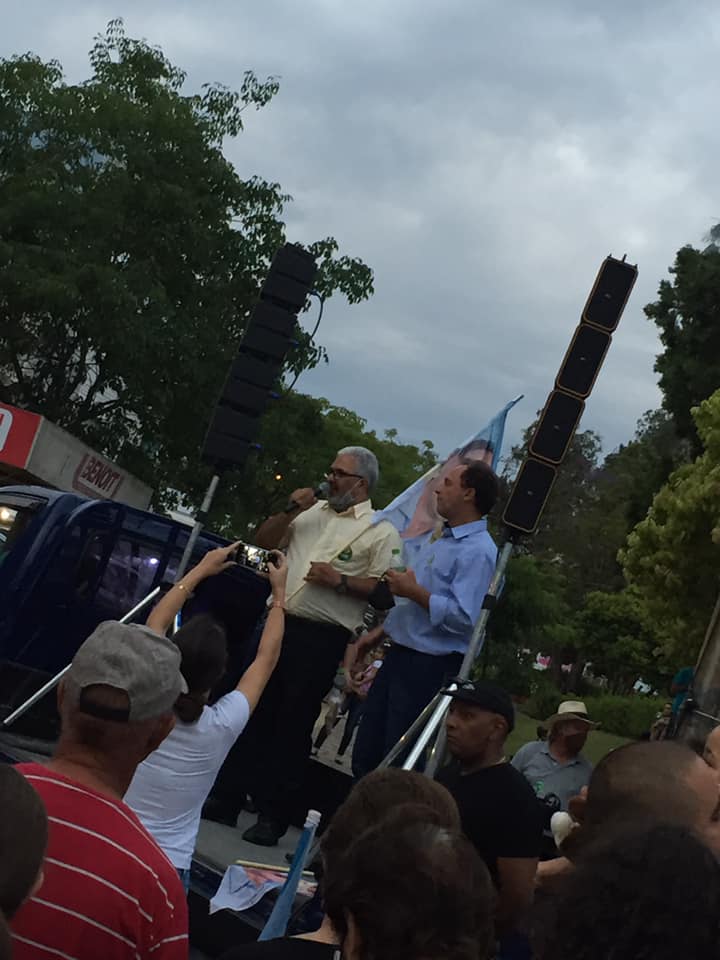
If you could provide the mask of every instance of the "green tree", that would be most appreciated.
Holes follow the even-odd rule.
[[[587,566],[593,560],[591,548],[583,529],[587,514],[593,503],[596,494],[594,482],[601,446],[600,436],[589,430],[575,434],[563,463],[558,470],[556,481],[540,520],[536,533],[528,541],[528,550],[539,559],[557,564],[566,581],[569,595],[579,601],[587,589],[595,588],[594,578]],[[506,476],[514,474],[522,463],[535,427],[535,423],[525,432],[523,443],[513,448],[505,467]]]
[[[91,49],[92,76],[80,84],[67,84],[59,64],[28,54],[0,61],[0,399],[45,414],[155,486],[158,505],[169,505],[185,492],[197,497],[210,473],[198,467],[198,453],[214,402],[274,252],[284,240],[283,209],[290,199],[279,186],[257,176],[241,177],[222,154],[223,141],[241,133],[246,110],[267,106],[279,87],[274,77],[262,82],[248,71],[238,92],[213,83],[198,93],[184,93],[185,75],[156,48],[126,36],[120,21],[113,21]],[[329,238],[307,246],[319,261],[318,292],[326,298],[339,291],[353,304],[372,294],[372,273],[360,260],[339,255],[336,240]],[[294,373],[323,360],[324,349],[298,328],[298,344],[286,367]],[[239,477],[226,480],[240,497]]]
[[[529,686],[532,673],[532,665],[538,652],[551,654],[555,679],[559,687],[561,683],[560,669],[561,665],[575,659],[575,636],[572,624],[572,613],[567,600],[567,586],[559,564],[544,562],[530,555],[517,555],[510,560],[501,597],[490,619],[488,632],[489,640],[484,657],[488,674],[512,689],[513,693],[528,693],[521,685]]]
[[[688,245],[681,248],[670,271],[673,280],[661,280],[657,300],[645,306],[645,313],[657,326],[663,349],[655,364],[664,400],[664,407],[672,414],[681,437],[690,439],[698,452],[699,440],[691,413],[692,408],[710,396],[720,385],[720,245],[720,225],[711,231],[708,246],[702,251]]]
[[[672,665],[684,665],[695,659],[717,596],[720,583],[718,572],[720,533],[720,390],[716,392],[693,411],[696,427],[705,451],[693,462],[679,467],[656,496],[646,518],[637,525],[630,535],[622,559],[625,575],[629,583],[636,588],[650,618],[651,627],[659,638],[665,659]]]
[[[656,653],[657,637],[652,629],[641,597],[636,590],[630,588],[614,593],[597,591],[589,594],[577,618],[578,643],[585,661],[591,661],[594,675],[608,677],[611,692],[620,694],[629,693],[639,677],[655,686],[667,687],[668,673],[659,666]]]
[[[222,484],[212,515],[214,527],[240,536],[260,520],[285,505],[293,490],[321,480],[339,449],[347,446],[362,445],[372,450],[380,460],[381,482],[373,493],[373,504],[382,508],[397,494],[434,465],[436,458],[432,443],[426,440],[421,447],[397,442],[397,431],[389,430],[381,437],[367,427],[366,421],[353,411],[332,404],[325,399],[290,392],[283,395],[265,415],[260,438],[261,452],[246,468],[237,486]]]
[[[644,518],[655,494],[675,467],[686,460],[689,454],[689,444],[679,438],[672,418],[664,410],[647,412],[638,422],[634,438],[611,453],[599,464],[600,438],[592,431],[577,433],[573,440],[541,519],[536,535],[529,540],[529,548],[533,555],[559,565],[567,581],[569,601],[574,610],[580,610],[585,594],[594,591],[614,591],[623,589],[624,579],[618,555],[634,525]],[[526,434],[524,444],[513,450],[508,466],[510,470],[517,469],[525,452],[532,428]]]
[[[655,495],[663,485],[674,468],[686,460],[689,454],[689,443],[679,440],[673,419],[663,410],[647,412],[638,422],[634,438],[608,455],[602,464],[593,474],[591,485],[578,518],[576,532],[578,542],[585,545],[584,553],[577,560],[582,570],[582,580],[588,590],[612,591],[623,589],[624,579],[618,555],[633,527],[645,517]]]
[[[645,517],[654,497],[676,467],[690,458],[689,444],[679,437],[674,419],[663,409],[646,412],[637,424],[634,438],[608,455],[596,477],[596,482],[602,502],[602,511],[606,516],[609,510],[617,510],[627,532]]]

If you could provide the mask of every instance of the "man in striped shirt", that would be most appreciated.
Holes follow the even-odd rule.
[[[44,800],[50,824],[44,883],[13,919],[14,960],[179,960],[188,956],[187,905],[178,873],[122,799],[138,764],[161,744],[174,725],[173,706],[178,695],[187,690],[179,669],[180,653],[174,643],[140,625],[101,624],[78,651],[58,695],[63,730],[53,759],[45,766],[24,763],[18,767]]]

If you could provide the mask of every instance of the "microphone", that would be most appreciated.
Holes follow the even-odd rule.
[[[313,489],[313,493],[316,498],[326,500],[328,499],[330,489],[327,481],[322,481]],[[294,500],[290,499],[285,509],[285,513],[291,513],[298,508],[298,504]]]

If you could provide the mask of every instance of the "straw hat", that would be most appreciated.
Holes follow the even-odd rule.
[[[601,724],[590,721],[585,703],[581,701],[570,700],[560,703],[557,712],[545,721],[545,726],[549,730],[559,721],[565,719],[572,719],[579,720],[587,724],[591,728],[597,728]]]

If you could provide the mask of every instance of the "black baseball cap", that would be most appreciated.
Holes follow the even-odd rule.
[[[514,729],[515,721],[515,711],[513,703],[508,693],[500,687],[490,682],[481,680],[473,681],[456,678],[448,683],[447,687],[443,689],[442,693],[450,696],[454,699],[474,705],[484,710],[497,714],[506,720],[510,732]]]

